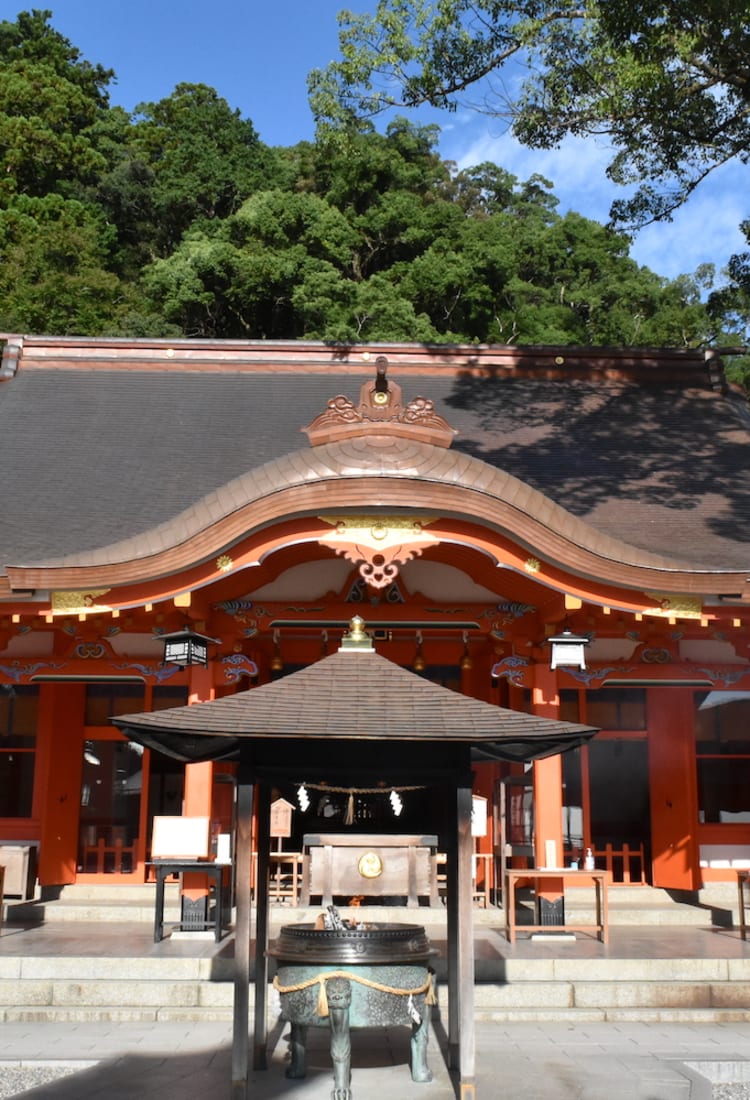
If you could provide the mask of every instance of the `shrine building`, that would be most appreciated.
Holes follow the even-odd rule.
[[[568,752],[529,763],[474,759],[474,792],[487,817],[476,830],[477,890],[492,898],[506,862],[533,858],[538,866],[569,866],[591,848],[597,865],[619,883],[697,890],[750,866],[750,421],[746,399],[724,377],[724,351],[390,345],[337,346],[314,342],[87,339],[4,335],[0,343],[0,844],[33,848],[39,885],[146,882],[155,816],[209,817],[214,840],[233,833],[236,764],[232,757],[187,764],[124,738],[111,718],[248,692],[335,653],[354,616],[360,616],[378,654],[445,687],[501,707],[598,728],[596,737]],[[432,818],[429,790],[343,790],[300,776],[277,795],[294,807],[287,847],[297,850],[309,832],[418,833]],[[199,634],[206,662],[165,661],[165,637]]]

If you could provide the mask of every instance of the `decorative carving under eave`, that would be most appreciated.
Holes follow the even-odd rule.
[[[649,598],[653,599],[659,604],[658,608],[649,609],[648,614],[652,616],[657,616],[669,618],[700,619],[703,614],[701,598],[681,595],[652,592],[645,593]]]
[[[4,677],[8,682],[18,684],[31,683],[33,677],[41,672],[48,673],[55,673],[64,668],[65,664],[61,662],[35,661],[23,663],[16,658],[6,663],[0,662],[0,676]]]
[[[426,546],[439,544],[439,538],[423,528],[435,518],[350,516],[352,517],[320,517],[323,521],[332,525],[336,529],[318,540],[321,545],[327,546],[357,566],[360,574],[367,584],[381,590],[391,584],[398,574],[399,566],[421,554]]]
[[[110,605],[97,602],[99,597],[106,594],[111,590],[106,588],[84,591],[56,590],[51,593],[51,606],[54,613],[60,612],[86,614],[97,611],[101,612],[111,610]]]
[[[525,686],[526,680],[526,675],[530,662],[525,658],[516,655],[512,655],[503,658],[494,664],[491,669],[491,676],[494,681],[505,679],[514,686],[521,687]]]
[[[325,410],[307,427],[302,429],[307,435],[311,446],[326,444],[346,438],[365,435],[384,435],[401,437],[446,448],[450,447],[456,432],[435,410],[433,401],[419,396],[403,406],[401,386],[387,378],[387,358],[380,355],[376,361],[376,378],[361,385],[359,405],[355,405],[348,397],[340,394],[329,401]]]

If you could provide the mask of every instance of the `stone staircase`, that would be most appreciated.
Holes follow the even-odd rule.
[[[56,888],[37,889],[35,898],[25,901],[5,900],[5,925],[26,924],[40,925],[72,922],[123,923],[154,923],[155,884],[119,885],[75,885]],[[165,882],[165,920],[176,922],[179,916],[179,892],[177,882]]]
[[[736,889],[721,886],[689,898],[671,898],[663,891],[640,887],[610,890],[610,945],[606,947],[590,937],[520,939],[512,946],[505,940],[503,911],[497,908],[475,909],[476,981],[476,1015],[479,1020],[573,1021],[750,1021],[750,948],[737,935]],[[0,1020],[113,1021],[232,1019],[232,939],[215,944],[211,936],[184,933],[153,944],[153,885],[126,887],[66,887],[58,898],[6,904],[7,921],[0,931]],[[373,920],[422,923],[441,954],[437,961],[440,1009],[447,1012],[445,973],[445,909],[379,908]],[[313,920],[318,911],[276,905],[271,911],[271,937],[285,924]],[[566,895],[566,916],[573,924],[589,919],[588,891]],[[166,924],[179,918],[177,887],[167,886]],[[268,1007],[271,1019],[277,1018],[274,994]],[[28,947],[16,947],[20,930]]]

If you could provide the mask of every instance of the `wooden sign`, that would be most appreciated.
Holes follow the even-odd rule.
[[[274,801],[271,806],[270,817],[270,836],[276,838],[285,838],[291,836],[292,828],[292,813],[295,807],[285,799],[281,798]]]

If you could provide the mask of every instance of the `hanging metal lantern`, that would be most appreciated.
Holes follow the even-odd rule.
[[[176,665],[181,668],[193,665],[200,665],[206,668],[208,661],[208,645],[219,644],[219,640],[202,635],[186,627],[181,630],[168,634],[162,635],[161,639],[164,644],[164,663]]]
[[[568,629],[564,629],[560,634],[546,639],[551,647],[550,667],[553,671],[558,667],[574,667],[582,670],[586,669],[585,654],[585,647],[590,644],[590,638],[582,635],[577,635]]]

